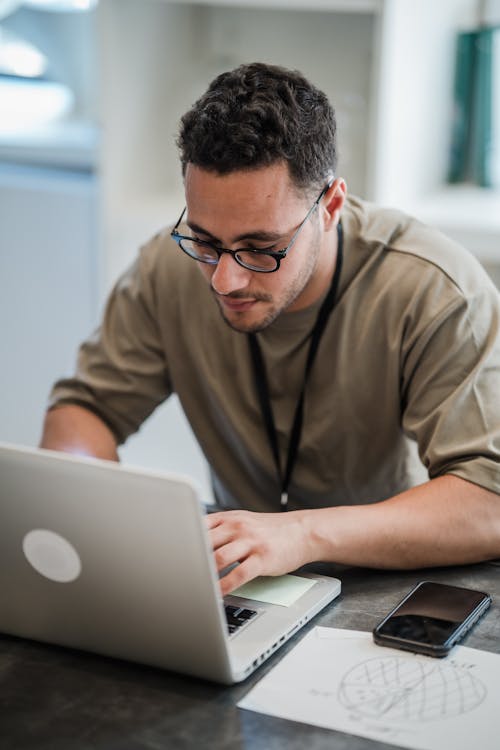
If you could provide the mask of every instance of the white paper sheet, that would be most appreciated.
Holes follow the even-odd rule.
[[[482,750],[497,750],[500,746],[500,655],[459,646],[445,659],[437,659],[378,646],[373,643],[371,633],[316,627],[239,702],[238,707],[287,719],[319,726],[417,750],[470,750],[476,747]]]

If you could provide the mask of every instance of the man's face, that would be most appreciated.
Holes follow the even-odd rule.
[[[186,171],[185,182],[187,209],[187,223],[193,236],[233,250],[249,247],[259,250],[270,249],[277,251],[286,247],[311,206],[312,200],[297,191],[290,179],[287,166],[281,163],[260,169],[236,172],[222,176],[189,164]],[[327,247],[322,219],[316,215],[322,209],[316,209],[305,224],[286,258],[282,260],[280,268],[274,273],[260,273],[243,268],[228,254],[221,254],[218,266],[199,263],[200,269],[210,285],[225,321],[234,329],[241,332],[258,331],[268,326],[284,311],[298,310],[311,304],[326,290],[334,263],[334,247]]]

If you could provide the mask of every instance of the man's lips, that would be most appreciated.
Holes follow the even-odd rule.
[[[245,299],[240,299],[217,295],[217,298],[222,306],[226,309],[230,311],[237,312],[243,312],[248,310],[256,304],[257,300],[253,298]]]

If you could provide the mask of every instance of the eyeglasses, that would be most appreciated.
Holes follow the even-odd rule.
[[[282,261],[286,256],[294,244],[304,226],[333,182],[333,177],[323,189],[296,230],[287,246],[279,251],[263,250],[251,248],[243,248],[236,250],[232,250],[220,247],[210,242],[179,234],[177,230],[186,211],[186,206],[183,210],[175,226],[171,232],[171,237],[187,255],[198,261],[213,265],[217,265],[223,253],[230,254],[237,263],[248,270],[263,273],[271,273],[278,270]]]

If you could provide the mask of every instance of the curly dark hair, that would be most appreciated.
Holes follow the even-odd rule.
[[[300,72],[262,63],[253,63],[240,66],[215,78],[205,93],[182,118],[177,142],[180,152],[183,175],[188,163],[219,174],[262,167],[281,162],[287,162],[292,181],[298,189],[318,189],[335,172],[337,159],[335,113],[325,94],[313,86]]]

